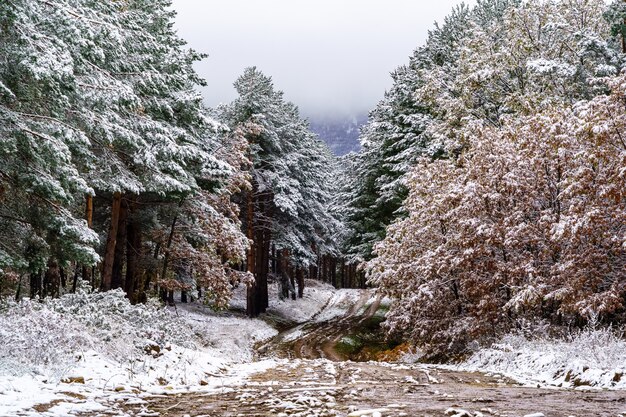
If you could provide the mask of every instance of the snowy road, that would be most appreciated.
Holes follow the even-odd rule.
[[[538,389],[519,387],[498,377],[417,367],[376,363],[334,362],[325,359],[309,360],[296,359],[279,363],[276,367],[255,375],[243,386],[225,387],[221,392],[211,395],[176,395],[145,398],[145,403],[130,405],[119,404],[121,410],[133,415],[174,416],[302,416],[356,416],[361,411],[371,410],[366,414],[372,416],[377,409],[381,416],[512,416],[619,416],[622,411],[626,411],[626,397],[620,392],[612,391],[588,392]]]
[[[511,417],[626,416],[626,395],[620,391],[581,391],[525,387],[498,375],[487,375],[425,366],[353,361],[347,359],[367,359],[363,352],[375,353],[378,335],[376,329],[386,310],[386,300],[379,299],[370,291],[348,290],[333,290],[319,288],[308,291],[312,299],[284,302],[274,308],[266,319],[270,322],[281,322],[282,332],[258,346],[258,362],[243,363],[221,366],[209,372],[198,368],[204,357],[182,359],[172,364],[194,367],[193,371],[204,374],[200,384],[151,386],[137,385],[120,389],[89,391],[80,384],[58,385],[56,399],[12,414],[16,416],[48,416],[193,417],[224,416],[241,417],[262,416],[293,417],[356,416],[384,417],[397,416]],[[286,324],[286,317],[295,317],[295,309],[299,309],[301,323]],[[226,317],[217,323],[225,337],[237,330],[224,328]],[[228,318],[242,332],[247,319],[240,321]],[[203,321],[202,311],[198,309],[191,317]],[[167,351],[157,361],[174,354]]]
[[[334,361],[343,361],[357,358],[365,343],[370,347],[383,337],[378,326],[384,316],[384,311],[381,307],[381,299],[374,294],[373,290],[343,290],[333,294],[319,312],[306,322],[289,328],[258,348],[261,357],[276,357],[294,359],[317,359],[324,358]]]
[[[370,321],[381,307],[381,301],[370,292],[340,291],[328,300],[322,309],[307,322],[288,329],[260,347],[262,357],[280,357],[273,366],[231,386],[227,383],[213,393],[148,396],[138,401],[121,397],[114,407],[122,414],[140,416],[278,416],[282,417],[293,416],[451,416],[459,417],[500,416],[621,416],[626,410],[626,396],[620,391],[577,391],[523,387],[502,377],[446,370],[420,365],[411,366],[385,363],[345,361],[347,354],[337,348],[354,329]],[[231,379],[237,371],[230,370],[215,378]]]

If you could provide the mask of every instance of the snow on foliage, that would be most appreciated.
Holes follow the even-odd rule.
[[[461,36],[462,47],[455,61],[416,71],[420,79],[415,98],[427,107],[432,118],[423,133],[446,148],[446,159],[427,157],[417,161],[407,180],[408,194],[403,209],[406,214],[386,229],[386,238],[374,247],[375,258],[367,264],[370,282],[379,286],[383,294],[396,298],[385,325],[389,332],[403,334],[419,344],[430,358],[441,359],[465,352],[471,342],[485,343],[513,329],[520,320],[541,316],[555,324],[582,323],[597,314],[606,322],[623,316],[626,216],[625,176],[626,146],[620,133],[626,126],[623,106],[625,75],[595,78],[596,74],[618,73],[624,61],[604,16],[606,5],[601,0],[559,1],[498,2],[500,9],[488,1],[479,3],[470,13],[454,13],[447,24],[457,19],[472,29]]]
[[[204,374],[229,362],[252,361],[252,346],[255,342],[273,336],[276,332],[262,322],[217,315],[201,307],[183,307],[179,310],[165,309],[158,304],[132,305],[121,290],[89,294],[81,290],[74,294],[69,294],[57,299],[47,299],[42,302],[25,299],[18,303],[7,300],[0,309],[0,334],[5,342],[0,347],[0,367],[2,376],[43,375],[51,381],[57,381],[80,372],[85,379],[95,377],[103,369],[91,369],[93,357],[109,362],[111,376],[117,372],[123,375],[119,382],[159,385],[157,378],[163,378],[172,384],[197,384]],[[183,368],[177,368],[172,361],[180,362],[189,361]]]
[[[7,58],[0,62],[0,159],[0,231],[4,242],[2,266],[23,273],[39,273],[51,260],[66,268],[70,262],[92,265],[100,260],[98,252],[108,219],[88,227],[83,206],[86,197],[97,197],[95,210],[109,210],[112,192],[120,192],[135,220],[134,232],[140,234],[136,244],[141,245],[147,235],[158,236],[159,225],[150,224],[150,230],[141,230],[138,218],[156,218],[169,230],[172,220],[157,216],[158,206],[174,206],[184,197],[192,196],[213,207],[212,221],[227,224],[215,237],[204,228],[204,241],[192,249],[197,253],[203,250],[219,276],[212,282],[202,270],[198,281],[214,283],[216,298],[223,300],[228,297],[220,286],[224,274],[233,272],[221,265],[221,244],[207,241],[224,238],[228,260],[237,261],[245,250],[242,235],[225,229],[238,226],[237,215],[223,198],[230,198],[233,179],[238,169],[237,151],[221,141],[224,127],[209,116],[197,87],[205,84],[195,72],[192,65],[204,56],[186,48],[171,26],[174,15],[167,0],[119,2],[17,0],[0,4],[0,55]],[[234,151],[230,161],[218,152],[224,148]],[[142,247],[133,248],[141,258]],[[187,220],[195,214],[189,208]]]
[[[541,332],[512,334],[503,337],[491,346],[475,353],[459,366],[464,369],[502,374],[524,383],[532,385],[557,386],[567,388],[581,388],[626,389],[626,381],[624,377],[626,371],[626,343],[622,334],[610,329],[590,328],[576,332],[566,337],[555,338],[544,336]]]
[[[254,67],[247,68],[234,84],[239,96],[234,102],[221,108],[221,118],[232,130],[241,132],[249,144],[250,172],[253,186],[251,200],[255,205],[255,231],[262,224],[272,232],[272,242],[278,250],[288,250],[293,262],[299,267],[307,267],[316,262],[317,252],[324,254],[335,251],[333,237],[336,221],[326,209],[329,202],[333,159],[326,145],[311,132],[307,121],[302,118],[295,104],[284,101],[283,92],[275,90],[272,79]],[[256,212],[259,208],[266,212]]]

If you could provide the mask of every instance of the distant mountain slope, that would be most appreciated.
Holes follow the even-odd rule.
[[[341,156],[354,151],[355,152],[360,149],[359,138],[360,129],[367,121],[367,115],[361,115],[338,120],[324,119],[311,119],[310,122],[312,131],[319,135],[321,139],[325,141],[331,149],[336,155]]]

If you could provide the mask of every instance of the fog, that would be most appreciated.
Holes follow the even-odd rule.
[[[248,66],[256,66],[267,75],[272,76],[275,85],[309,117],[333,116],[340,117],[363,113],[374,107],[391,85],[390,72],[400,65],[406,63],[413,50],[424,42],[435,21],[442,21],[454,6],[462,2],[457,0],[438,0],[437,2],[414,0],[173,0],[173,8],[177,11],[176,28],[192,48],[211,55],[197,66],[197,71],[209,82],[203,93],[209,107],[233,100],[236,96],[232,83]]]

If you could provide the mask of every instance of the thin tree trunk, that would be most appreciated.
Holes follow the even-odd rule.
[[[292,295],[292,300],[296,301],[296,279],[295,281],[296,272],[295,268],[291,267],[290,269],[289,267],[290,272],[290,276],[289,274],[291,286],[293,290]]]
[[[64,289],[65,290],[67,286],[67,276],[64,268],[60,268],[59,270],[60,276],[60,287]]]
[[[355,277],[355,266],[354,264],[350,264],[349,266],[348,273],[348,282],[349,288],[356,288]]]
[[[156,280],[157,270],[158,267],[154,266],[148,270],[143,273],[139,271],[137,273],[137,281],[135,284],[136,303],[145,303],[147,300],[147,293],[150,291],[152,283]],[[155,245],[154,254],[153,252],[154,265],[158,264],[158,259],[160,254],[161,244],[160,242]],[[141,244],[138,246],[141,247]]]
[[[170,249],[172,244],[176,226],[178,219],[178,212],[174,217],[171,226],[165,251],[161,279],[165,279],[167,271],[169,265]],[[182,206],[183,202],[181,200],[179,207]]]
[[[42,282],[41,275],[42,275],[41,271],[38,271],[38,272],[30,274],[30,298],[34,300],[37,296],[41,298],[42,293],[41,292],[41,288]]]
[[[263,291],[264,285],[263,250],[265,245],[263,233],[258,227],[255,233],[255,274],[256,289],[255,296],[255,316],[259,315],[263,309]]]
[[[297,268],[296,274],[297,278],[298,292],[298,298],[303,298],[305,282],[304,279],[304,272],[302,268]]]
[[[71,291],[72,293],[76,293],[77,288],[77,284],[79,276],[79,268],[75,268],[75,272],[74,273],[72,287]],[[84,275],[87,268],[87,267],[83,266],[82,269]]]
[[[117,235],[118,230],[122,196],[120,192],[115,192],[113,198],[111,216],[111,223],[107,241],[106,249],[104,258],[101,287],[103,291],[107,291],[111,289],[113,265],[114,261]]]
[[[43,286],[43,293],[42,295],[44,298],[48,296],[53,297],[58,297],[59,293],[61,279],[60,274],[59,266],[57,261],[51,258],[47,262],[47,269],[44,275]]]
[[[20,301],[21,296],[22,284],[23,279],[23,275],[20,275],[16,292],[15,299],[16,302]]]
[[[88,227],[91,229],[93,228],[93,195],[87,195],[85,199],[85,219],[86,217]],[[83,265],[82,270],[82,280],[86,280],[89,281],[90,279],[89,273],[91,272],[90,269],[87,265]],[[76,293],[77,283],[77,276],[75,273],[74,281],[72,287],[72,293]]]
[[[122,201],[120,209],[119,220],[116,239],[116,245],[114,253],[114,259],[112,271],[111,289],[121,288],[123,285],[123,270],[124,260],[127,243],[127,229],[128,209],[128,205],[126,201]]]
[[[269,305],[269,293],[267,283],[268,276],[270,271],[270,260],[271,234],[268,228],[264,228],[262,233],[263,239],[261,246],[261,255],[260,253],[261,262],[260,275],[261,273],[260,301],[261,303],[259,312],[264,313]]]
[[[277,264],[278,266],[277,259],[277,253],[275,244],[272,244],[271,253],[271,270],[272,274],[276,274],[277,272]]]
[[[316,279],[320,281],[323,281],[323,271],[321,265],[322,267],[322,258],[321,254],[319,250],[317,250],[316,253],[317,257],[316,262]]]
[[[269,270],[269,259],[270,243],[269,234],[265,228],[261,226],[256,234],[257,239],[256,244],[257,251],[256,252],[255,268],[256,272],[255,276],[257,283],[256,303],[257,313],[264,313],[269,304],[268,287],[267,283]],[[259,209],[259,210],[263,210],[263,206]]]
[[[143,286],[139,287],[139,270],[138,266],[142,243],[141,226],[140,222],[136,217],[135,213],[131,213],[129,221],[127,225],[127,233],[126,258],[127,262],[126,267],[126,274],[124,288],[128,298],[130,299],[132,303],[137,303],[140,298],[141,298],[139,292],[143,293],[145,291]],[[134,212],[134,205],[131,205],[131,208]]]
[[[258,309],[259,313],[264,313],[269,305],[268,278],[270,265],[271,233],[269,229],[269,225],[264,223],[258,225],[259,229],[259,241],[257,245],[259,249],[257,265],[257,272],[259,277],[258,294]],[[268,193],[260,197],[258,211],[263,214],[264,218],[272,218],[271,207],[271,195]]]
[[[246,235],[250,242],[250,247],[247,253],[247,273],[255,274],[256,270],[255,261],[256,247],[254,239],[254,204],[252,192],[251,190],[247,195],[246,220]],[[249,284],[247,288],[247,304],[246,308],[248,316],[253,317],[257,317],[256,297],[257,299],[257,284],[256,281]]]

